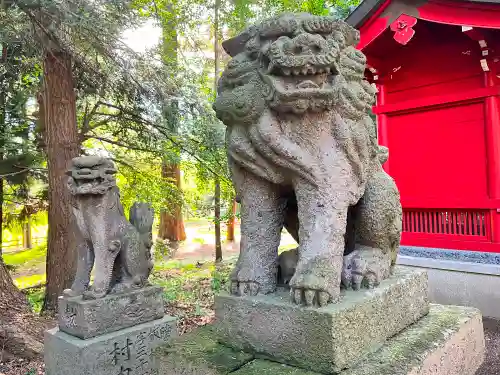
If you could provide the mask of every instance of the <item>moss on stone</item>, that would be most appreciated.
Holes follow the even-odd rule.
[[[190,333],[186,334],[171,342],[156,349],[153,354],[158,365],[159,370],[159,374],[212,374],[217,375],[227,374],[241,367],[253,359],[253,355],[241,351],[237,351],[222,345],[217,342],[216,336],[211,326],[205,326]]]
[[[432,305],[429,314],[402,332],[391,339],[381,349],[367,357],[354,367],[341,373],[343,375],[405,375],[413,368],[420,365],[423,359],[432,351],[439,347],[444,345],[449,337],[458,331],[463,324],[470,319],[481,313],[475,308],[452,306]]]
[[[243,366],[243,367],[231,374],[235,375],[319,375],[319,373],[309,371],[295,367],[293,367],[278,363],[264,360],[255,360]]]

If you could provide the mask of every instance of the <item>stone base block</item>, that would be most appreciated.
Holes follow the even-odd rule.
[[[103,298],[92,300],[84,300],[82,296],[72,297],[59,297],[59,329],[74,336],[85,339],[119,330],[164,317],[163,288],[156,286],[151,286],[122,293],[110,294]]]
[[[322,308],[302,307],[291,304],[288,292],[250,298],[242,298],[229,295],[223,295],[216,298],[216,329],[221,343],[234,348],[254,353],[259,357],[303,368],[326,373],[334,373],[350,367],[369,353],[378,350],[389,337],[393,336],[427,314],[429,309],[427,275],[425,271],[415,271],[400,267],[396,267],[392,276],[375,289],[363,291],[346,291],[339,303],[329,305]]]
[[[464,307],[432,305],[428,315],[387,341],[379,350],[366,356],[349,369],[341,371],[337,375],[473,375],[482,363],[484,356],[484,338],[481,315],[478,309]],[[153,351],[153,358],[159,375],[318,375],[320,373],[271,361],[256,359],[254,355],[228,348],[217,342],[211,327],[204,327],[158,348]],[[328,348],[319,349],[326,353]]]
[[[177,335],[176,326],[176,318],[166,316],[161,319],[152,321],[128,328],[85,340],[72,336],[55,328],[45,333],[45,341],[44,354],[46,375],[151,375],[158,373],[152,364],[151,355],[152,350]]]

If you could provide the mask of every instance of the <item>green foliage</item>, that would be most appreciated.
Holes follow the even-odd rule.
[[[13,266],[22,266],[27,269],[31,264],[44,263],[45,261],[47,250],[47,244],[43,244],[32,249],[13,253],[7,253],[3,254],[3,259],[5,264]]]
[[[175,249],[171,248],[166,241],[164,241],[157,239],[155,243],[153,251],[154,251],[155,262],[160,262],[165,260],[169,258],[174,254],[175,250]]]
[[[40,274],[33,274],[33,275],[17,277],[14,281],[14,284],[20,289],[24,289],[42,285],[46,283],[46,275],[47,274],[44,273]]]
[[[29,303],[32,309],[35,313],[40,313],[43,304],[43,300],[45,292],[45,288],[44,287],[40,287],[38,288],[32,288],[26,291],[26,295]]]
[[[145,162],[135,163],[129,159],[126,164],[122,162],[119,166],[119,173],[117,176],[117,183],[121,192],[121,198],[126,214],[134,202],[149,202],[153,207],[157,217],[162,209],[172,210],[176,204],[182,204],[182,196],[175,184],[175,182],[161,177],[161,161],[157,159],[146,164]]]
[[[167,303],[188,303],[193,304],[207,297],[205,293],[209,292],[211,297],[222,289],[227,283],[232,264],[230,263],[215,264],[211,262],[202,265],[196,264],[189,264],[181,265],[175,261],[161,264],[155,267],[155,271],[152,276],[151,280],[165,288],[165,296]]]

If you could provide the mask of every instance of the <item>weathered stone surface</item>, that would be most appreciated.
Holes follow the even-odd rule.
[[[278,363],[265,360],[259,360],[257,359],[245,365],[240,369],[232,373],[238,375],[318,375],[318,373]]]
[[[298,305],[321,306],[339,300],[341,280],[348,287],[372,287],[388,277],[400,242],[401,222],[401,206],[396,184],[380,167],[387,157],[385,149],[377,146],[376,127],[369,115],[377,90],[363,78],[367,59],[356,47],[359,40],[359,32],[344,22],[330,17],[315,16],[305,13],[285,13],[248,27],[240,35],[222,44],[232,58],[221,77],[214,108],[218,117],[225,123],[229,165],[238,200],[241,204],[241,246],[239,258],[231,278],[231,294],[242,296],[273,293],[277,286],[277,253],[283,224],[299,239],[299,255],[289,284],[293,291],[293,302]],[[346,233],[355,243],[344,249],[349,208],[356,211],[351,233]]]
[[[58,320],[60,330],[83,339],[97,336],[140,324],[157,319],[163,318],[164,314],[163,289],[158,286],[153,286],[116,294],[110,294],[103,298],[91,300],[82,299],[82,296],[72,297],[59,297],[59,309]]]
[[[158,370],[158,375],[221,375],[230,373],[239,368],[250,361],[254,358],[252,354],[234,350],[218,343],[216,335],[211,326],[207,326],[184,335],[169,344],[158,347],[153,354],[155,366]]]
[[[473,375],[484,359],[484,337],[480,310],[466,307],[431,305],[428,315],[387,341],[385,345],[377,351],[367,356],[351,368],[340,372],[339,375]],[[165,346],[156,349],[154,355],[155,360],[163,364],[159,370],[159,375],[220,375],[224,374],[245,375],[317,375],[321,373],[260,359],[251,360],[253,356],[239,352],[232,352],[215,342],[211,328],[207,327],[184,336],[182,341],[175,340],[165,352]]]
[[[60,331],[56,328],[45,332],[45,348],[44,352],[46,375],[149,375],[158,374],[152,363],[151,356],[151,350],[177,336],[175,318],[167,317],[86,340],[80,339]]]
[[[336,372],[351,366],[367,354],[380,348],[388,338],[396,334],[426,314],[429,308],[426,272],[409,270],[401,267],[396,267],[392,276],[381,283],[380,287],[369,291],[346,291],[340,302],[320,308],[300,307],[290,304],[288,293],[277,293],[272,295],[243,298],[227,295],[216,296],[216,327],[221,342],[229,346],[255,353],[260,356],[291,365],[325,373]]]
[[[467,307],[432,305],[429,314],[413,325],[393,338],[382,348],[368,357],[351,369],[344,371],[340,375],[427,375],[431,374],[462,375],[474,375],[484,359],[485,347],[481,313],[478,309]]]
[[[152,244],[152,229],[154,214],[152,207],[145,203],[135,203],[130,210],[130,223],[125,217],[115,177],[116,169],[113,162],[109,159],[96,156],[81,156],[73,159],[71,167],[68,171],[68,187],[75,200],[73,211],[77,223],[78,253],[76,274],[71,288],[64,291],[65,296],[83,295],[83,299],[92,299],[101,298],[111,292],[123,292],[148,285],[148,278],[153,266],[150,251]],[[89,287],[91,271],[94,267],[95,275],[93,284]]]

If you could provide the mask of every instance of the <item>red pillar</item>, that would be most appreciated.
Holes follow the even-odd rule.
[[[380,114],[377,116],[378,128],[378,141],[379,145],[385,146],[389,148],[389,158],[387,162],[383,166],[384,170],[389,174],[390,151],[388,135],[388,119],[386,114]],[[387,96],[387,89],[385,85],[380,81],[377,85],[378,90],[377,99],[377,106],[382,106],[386,104]]]
[[[500,199],[500,100],[498,96],[489,96],[485,102],[485,131],[487,154],[488,190],[490,199]],[[492,230],[492,241],[500,244],[500,214],[496,208],[491,210]],[[484,72],[484,81],[485,87],[492,87],[496,85],[494,72]]]

